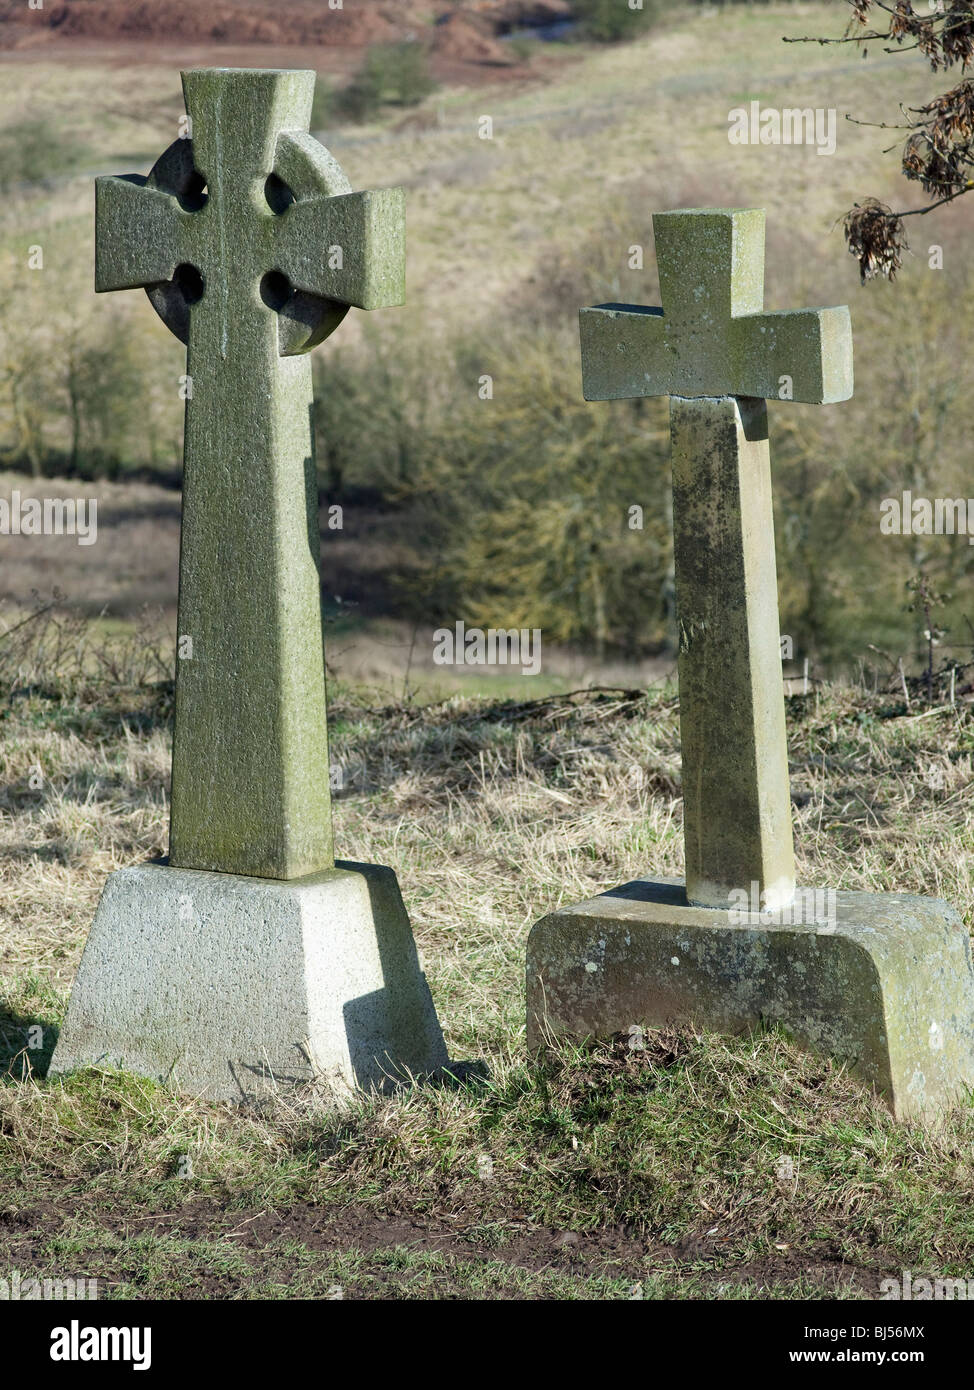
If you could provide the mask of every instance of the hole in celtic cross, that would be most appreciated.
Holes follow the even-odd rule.
[[[180,204],[186,211],[198,211],[207,203],[208,193],[206,180],[195,168],[189,175],[182,187],[177,194]]]
[[[190,263],[183,263],[176,267],[173,277],[173,282],[177,287],[187,305],[192,305],[198,302],[203,296],[205,285],[204,279],[200,271]]]
[[[265,198],[269,206],[275,214],[282,214],[295,200],[295,196],[292,190],[278,175],[271,173],[266,180],[264,187]]]
[[[291,284],[286,275],[274,269],[263,276],[260,283],[260,293],[263,301],[270,309],[281,310],[291,297],[293,292]]]

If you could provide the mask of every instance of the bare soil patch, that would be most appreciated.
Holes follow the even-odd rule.
[[[64,0],[40,10],[28,10],[21,0],[0,0],[0,52],[29,60],[83,57],[90,61],[158,61],[191,47],[198,62],[204,53],[219,53],[218,61],[227,62],[228,50],[260,45],[263,64],[279,53],[287,54],[290,66],[313,63],[324,70],[349,64],[349,50],[361,51],[372,45],[417,40],[429,46],[437,79],[465,83],[483,66],[494,81],[505,69],[524,73],[525,65],[499,37],[511,31],[564,19],[569,13],[568,0],[488,0],[473,7],[430,4],[423,0],[357,0],[356,4],[333,10],[319,0],[294,0],[284,8],[267,0],[218,0],[203,7],[189,0]]]
[[[81,1221],[91,1235],[100,1230],[108,1237],[170,1238],[210,1246],[223,1244],[245,1254],[255,1279],[270,1262],[280,1271],[295,1248],[324,1257],[346,1254],[373,1256],[401,1252],[409,1256],[438,1256],[444,1261],[436,1282],[438,1298],[469,1297],[468,1276],[454,1277],[451,1264],[507,1266],[513,1276],[557,1274],[577,1280],[607,1278],[632,1282],[633,1297],[639,1297],[644,1281],[653,1276],[691,1276],[700,1281],[700,1296],[733,1297],[735,1289],[788,1285],[800,1280],[831,1293],[876,1298],[880,1276],[875,1270],[844,1261],[838,1251],[782,1251],[762,1260],[736,1261],[704,1234],[672,1246],[643,1238],[621,1226],[585,1233],[533,1223],[518,1209],[462,1212],[444,1220],[406,1211],[380,1213],[357,1205],[334,1209],[308,1202],[279,1209],[228,1208],[216,1202],[194,1202],[170,1211],[108,1214],[78,1194],[64,1204],[47,1200],[27,1210],[0,1210],[0,1267],[44,1271],[49,1245]],[[245,1297],[249,1280],[246,1270],[238,1267],[196,1282],[187,1296]],[[88,1271],[105,1292],[131,1278],[131,1260],[123,1245]],[[390,1296],[395,1296],[396,1269],[386,1274]],[[358,1296],[354,1284],[342,1293],[352,1299]]]
[[[13,46],[36,45],[50,40],[95,39],[127,40],[149,43],[158,40],[178,40],[197,43],[314,44],[362,45],[401,37],[408,24],[422,19],[424,6],[362,4],[334,10],[314,0],[294,0],[287,6],[277,6],[262,0],[240,3],[224,0],[201,6],[189,0],[84,0],[80,3],[67,0],[32,12],[17,0],[9,0],[0,9],[2,41]]]

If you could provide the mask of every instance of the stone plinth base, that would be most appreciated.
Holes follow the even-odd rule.
[[[209,1100],[239,1100],[286,1085],[320,1078],[339,1088],[389,1088],[408,1075],[428,1074],[447,1062],[443,1039],[393,870],[378,865],[344,864],[324,873],[286,882],[176,868],[156,863],[122,869],[107,881],[83,955],[49,1073],[54,1076],[91,1063],[118,1066]]]
[[[958,914],[941,900],[910,895],[849,892],[806,894],[806,921],[763,923],[759,915],[688,906],[681,881],[636,880],[588,901],[556,911],[534,925],[527,944],[528,1045],[536,1049],[546,1037],[605,1038],[637,1024],[651,1028],[682,1022],[712,1031],[734,1033],[762,1025],[780,1024],[803,1046],[845,1060],[858,1077],[884,1095],[897,1118],[930,1117],[961,1100],[974,1085],[974,976],[968,932]],[[808,920],[814,902],[823,921]]]

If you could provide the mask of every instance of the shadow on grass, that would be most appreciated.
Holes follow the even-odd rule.
[[[102,684],[93,682],[81,690],[51,682],[27,684],[4,688],[0,682],[0,720],[16,716],[36,729],[48,728],[60,733],[72,733],[84,738],[122,737],[126,732],[149,734],[158,728],[171,727],[174,696],[174,681],[165,680],[146,687],[125,689],[107,681]]]
[[[21,1083],[33,1077],[40,1079],[46,1076],[60,1029],[39,1011],[24,1012],[5,1001],[0,1001],[0,1084]]]

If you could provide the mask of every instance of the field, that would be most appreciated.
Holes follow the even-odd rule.
[[[677,705],[672,687],[635,695],[552,696],[534,705],[455,697],[444,704],[370,707],[348,687],[332,690],[333,755],[350,774],[335,807],[339,852],[396,866],[444,1029],[458,1083],[339,1106],[310,1088],[253,1110],[193,1103],[142,1080],[109,1071],[82,1072],[62,1085],[42,1081],[75,966],[106,872],[165,850],[170,686],[136,650],[118,648],[110,675],[5,681],[1,841],[3,1009],[0,1034],[10,1067],[0,1093],[0,1267],[100,1278],[100,1296],[431,1298],[867,1298],[900,1269],[962,1276],[974,1258],[971,1200],[974,1112],[962,1111],[935,1135],[897,1124],[834,1064],[803,1055],[780,1034],[738,1039],[649,1033],[645,1050],[553,1051],[539,1070],[524,1058],[523,955],[526,931],[545,911],[636,876],[679,873],[682,852]],[[972,899],[970,782],[974,729],[968,707],[907,710],[904,702],[835,688],[788,702],[800,882],[935,893],[969,911]]]
[[[373,478],[352,478],[346,531],[324,552],[330,635],[331,750],[347,776],[334,808],[339,855],[395,866],[453,1060],[451,1080],[341,1103],[311,1087],[246,1108],[201,1104],[129,1075],[98,1069],[50,1084],[44,1074],[99,892],[112,869],[166,852],[179,495],[170,476],[179,456],[181,355],[139,294],[93,301],[91,174],[145,168],[177,132],[180,60],[264,62],[268,53],[174,44],[142,54],[95,40],[1,52],[0,129],[16,130],[28,98],[73,145],[70,165],[18,183],[0,212],[4,292],[22,305],[3,325],[9,438],[19,419],[9,385],[32,351],[50,372],[45,447],[67,450],[57,359],[70,331],[119,334],[151,399],[140,426],[155,463],[108,477],[34,476],[11,446],[0,492],[98,496],[102,537],[90,548],[0,535],[0,1271],[98,1278],[100,1298],[595,1299],[865,1299],[902,1270],[944,1278],[974,1271],[974,1108],[961,1109],[934,1132],[897,1124],[834,1063],[804,1054],[782,1033],[732,1039],[676,1031],[528,1061],[524,1043],[524,941],[543,913],[637,876],[679,874],[683,865],[678,710],[669,640],[558,641],[542,677],[442,678],[427,655],[439,611],[420,619],[410,601],[425,573],[402,537],[436,505],[437,458],[423,484],[369,508]],[[438,399],[437,450],[482,412],[485,452],[537,415],[598,493],[600,447],[661,455],[666,406],[641,414],[579,404],[575,310],[585,299],[657,299],[649,217],[653,208],[718,204],[767,207],[769,307],[850,301],[856,337],[857,397],[840,407],[773,406],[783,624],[831,677],[787,698],[792,792],[800,883],[942,895],[971,921],[973,720],[962,651],[953,704],[938,683],[929,702],[916,675],[917,621],[905,612],[904,579],[934,563],[951,580],[953,629],[964,636],[968,546],[879,540],[875,500],[919,477],[930,490],[962,489],[971,403],[961,385],[970,328],[952,307],[969,282],[962,249],[971,214],[963,204],[920,233],[900,283],[861,288],[835,221],[866,192],[900,202],[889,133],[843,121],[844,112],[881,121],[935,90],[919,59],[781,43],[781,35],[840,33],[844,6],[797,5],[675,9],[632,44],[548,46],[520,75],[450,77],[415,111],[321,132],[357,186],[406,185],[409,225],[409,307],[349,324],[320,351],[324,385],[359,354]],[[750,101],[838,110],[837,152],[728,144],[726,112]],[[622,574],[610,596],[624,627],[633,574],[616,548]],[[274,63],[315,64],[317,52],[274,47]],[[480,368],[495,375],[495,401],[477,404]],[[23,248],[43,244],[44,271],[26,274]],[[926,241],[944,244],[944,272],[927,270]],[[645,272],[626,268],[632,245],[645,245]],[[67,602],[31,618],[56,585]],[[909,699],[889,675],[906,656]],[[493,116],[493,139],[477,138],[482,115]],[[351,422],[350,454],[369,450]]]

